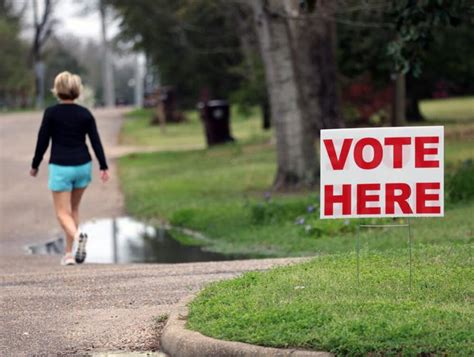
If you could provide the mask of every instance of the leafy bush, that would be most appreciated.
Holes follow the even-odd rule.
[[[474,199],[474,160],[470,159],[464,162],[451,177],[448,176],[446,185],[447,197],[450,202],[455,203],[463,201],[469,201]]]
[[[389,119],[390,108],[393,95],[393,89],[389,84],[382,87],[376,84],[370,76],[365,76],[348,82],[342,90],[343,113],[347,124],[350,126],[379,126],[387,122]]]
[[[329,219],[321,220],[319,217],[319,200],[317,197],[312,199],[302,199],[294,201],[275,201],[267,194],[266,199],[262,202],[253,203],[249,205],[250,211],[250,219],[252,224],[261,226],[265,225],[284,224],[294,224],[301,227],[300,234],[317,238],[325,236],[334,236],[340,234],[351,233],[355,232],[358,226],[362,224],[370,224],[393,223],[394,219],[389,218],[385,219],[370,218],[358,219]]]
[[[294,221],[295,217],[305,212],[307,204],[307,200],[300,200],[288,202],[277,202],[268,197],[262,202],[253,203],[249,205],[250,211],[250,219],[253,225],[269,225],[278,223],[282,223]]]
[[[369,218],[347,219],[320,219],[318,214],[308,214],[304,217],[299,218],[297,223],[302,225],[304,233],[310,236],[318,238],[325,236],[334,236],[340,234],[354,233],[358,229],[359,225],[380,224],[399,224],[403,223],[403,219],[391,218]]]

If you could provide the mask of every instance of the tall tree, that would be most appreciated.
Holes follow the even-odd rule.
[[[474,2],[470,0],[441,0],[433,1],[393,0],[391,14],[395,27],[396,35],[395,40],[390,43],[388,49],[395,66],[396,71],[405,74],[410,74],[408,85],[407,116],[413,120],[421,120],[422,116],[418,107],[419,101],[426,93],[428,86],[424,83],[424,89],[414,84],[423,72],[423,64],[436,41],[436,36],[440,36],[440,31],[445,32],[451,28],[464,24],[470,26],[474,25]]]
[[[44,0],[40,15],[39,10],[38,6],[38,0],[32,0],[34,27],[34,35],[31,52],[35,77],[35,83],[36,105],[39,109],[44,106],[45,84],[45,68],[43,58],[43,48],[52,33],[55,22],[52,16],[54,4],[52,0]]]
[[[66,70],[76,73],[82,74],[85,70],[80,64],[75,52],[76,51],[80,51],[79,46],[80,43],[73,43],[78,40],[70,36],[66,39],[62,39],[52,36],[49,42],[44,48],[43,60],[45,65],[45,69],[44,80],[46,88],[51,88],[57,74]],[[46,93],[45,98],[45,104],[48,105],[48,101],[55,101],[51,93]],[[71,51],[71,47],[75,46],[74,51]]]
[[[270,107],[265,80],[264,67],[262,61],[260,49],[253,16],[252,8],[243,3],[237,1],[233,7],[229,5],[227,15],[228,21],[233,24],[236,29],[239,36],[243,61],[232,70],[243,78],[238,89],[232,93],[231,97],[232,101],[239,104],[239,109],[245,112],[254,106],[260,106],[262,113],[262,124],[263,129],[269,129],[271,126],[271,120]]]
[[[247,4],[253,11],[263,60],[266,85],[270,100],[272,116],[277,140],[278,170],[275,180],[275,188],[294,187],[317,184],[318,170],[315,142],[319,129],[342,126],[336,86],[335,27],[331,19],[334,8],[329,0],[319,0],[316,7],[303,5],[307,2],[295,0],[253,1],[237,1],[238,5]],[[234,26],[235,21],[246,21],[246,12],[235,11],[235,2],[215,0],[177,0],[170,3],[163,0],[138,0],[132,4],[124,0],[109,0],[119,11],[123,18],[122,27],[126,36],[136,41],[159,66],[162,81],[166,84],[179,83],[181,92],[190,97],[205,87],[216,97],[224,97],[237,90],[243,77],[247,83],[255,83],[259,79],[258,66],[253,66],[254,72],[248,70],[248,78],[241,76],[235,69],[240,66],[252,69],[251,56],[244,53],[253,53],[251,41],[240,33],[247,26]],[[256,92],[263,87],[255,85]]]
[[[344,77],[354,78],[370,72],[371,79],[379,86],[387,86],[392,78],[395,92],[402,93],[406,87],[405,99],[401,94],[396,97],[396,105],[405,107],[398,111],[392,124],[397,125],[401,124],[405,118],[409,120],[422,120],[422,115],[419,109],[420,100],[432,97],[437,81],[451,82],[452,93],[460,94],[472,88],[474,69],[472,62],[474,33],[472,29],[474,19],[472,0],[451,0],[429,1],[391,0],[368,2],[361,0],[337,0],[340,4],[337,18],[339,39],[338,57],[341,73]]]
[[[239,86],[242,77],[229,70],[241,63],[242,57],[239,45],[238,35],[232,25],[227,19],[228,7],[233,6],[230,2],[215,0],[140,0],[132,2],[125,0],[107,0],[117,10],[121,17],[121,38],[135,43],[137,48],[144,51],[146,55],[155,65],[159,70],[161,84],[169,86],[176,86],[180,103],[193,108],[205,88],[213,98],[228,98]]]
[[[261,47],[270,99],[276,138],[278,168],[274,184],[276,190],[317,184],[319,166],[315,146],[315,140],[321,128],[342,127],[342,119],[339,112],[336,84],[335,27],[322,16],[315,17],[313,6],[304,7],[304,2],[293,0],[255,1],[249,0],[249,4],[253,7],[257,29]],[[324,14],[330,14],[333,10],[327,1],[318,1],[316,8]]]

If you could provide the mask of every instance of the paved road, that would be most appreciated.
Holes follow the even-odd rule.
[[[72,267],[61,267],[57,257],[24,255],[24,244],[45,241],[58,231],[47,186],[47,173],[45,162],[40,168],[39,178],[33,179],[27,175],[41,118],[41,113],[23,113],[0,116],[0,340],[0,356],[45,355],[83,355],[94,351],[145,350],[156,349],[159,332],[154,327],[153,317],[168,313],[180,299],[198,290],[207,283],[219,279],[228,278],[249,270],[263,270],[275,265],[289,263],[294,260],[279,259],[181,264],[156,264],[98,265],[90,264]],[[117,142],[122,112],[118,110],[102,110],[95,113],[106,151],[109,157],[112,179],[109,184],[103,185],[97,180],[92,183],[84,198],[82,219],[88,219],[121,215],[124,211],[123,200],[116,177],[115,157],[134,148],[120,147]]]

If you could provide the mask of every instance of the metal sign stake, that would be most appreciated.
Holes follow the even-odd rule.
[[[407,218],[408,224],[407,223],[408,229],[409,248],[409,290],[411,293],[412,289],[412,241],[410,224],[411,222],[410,218]]]
[[[357,240],[356,244],[357,258],[357,282],[359,287],[360,285],[360,226],[359,224],[357,231]]]
[[[357,254],[357,282],[360,286],[360,228],[390,228],[407,227],[408,231],[408,239],[409,261],[409,290],[411,293],[412,287],[412,239],[410,223],[412,223],[408,217],[407,224],[390,224],[382,225],[384,224],[377,225],[379,224],[372,224],[358,225],[357,234],[356,250]]]

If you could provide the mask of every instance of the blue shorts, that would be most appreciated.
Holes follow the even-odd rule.
[[[76,166],[65,166],[53,164],[49,164],[49,173],[48,186],[51,191],[72,191],[73,189],[86,188],[92,179],[92,161],[85,164]]]

